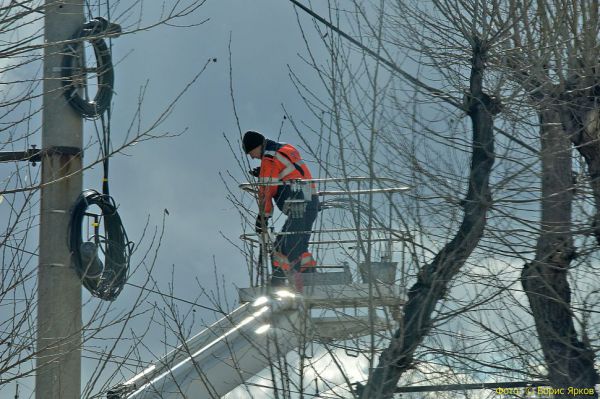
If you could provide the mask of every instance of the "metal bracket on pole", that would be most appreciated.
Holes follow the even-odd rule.
[[[32,145],[32,148],[26,151],[1,152],[0,153],[0,162],[23,161],[27,161],[31,162],[34,167],[37,163],[41,161],[41,150],[36,148],[36,145]]]
[[[49,155],[58,155],[83,156],[83,152],[81,148],[64,146],[55,146],[51,147],[46,150],[41,150],[36,148],[36,145],[32,145],[32,148],[26,151],[22,151],[0,152],[0,162],[23,161],[27,161],[31,162],[33,166],[36,166],[38,162],[41,162],[42,156]]]

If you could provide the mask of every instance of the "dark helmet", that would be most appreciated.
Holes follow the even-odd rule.
[[[244,135],[242,142],[244,151],[247,154],[255,148],[263,145],[265,138],[262,134],[254,131],[247,131]]]

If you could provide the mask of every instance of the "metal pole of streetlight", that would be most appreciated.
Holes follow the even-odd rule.
[[[45,32],[42,137],[42,178],[39,246],[40,250],[38,273],[36,399],[79,399],[81,388],[81,342],[82,324],[81,307],[82,301],[80,280],[71,264],[71,257],[67,242],[67,235],[71,206],[82,190],[83,120],[69,105],[63,93],[61,78],[62,55],[65,41],[70,39],[84,21],[84,0],[45,0]]]

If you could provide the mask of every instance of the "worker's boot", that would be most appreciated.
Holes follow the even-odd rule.
[[[310,252],[304,252],[301,256],[294,260],[291,265],[291,269],[290,282],[295,288],[296,292],[303,293],[305,281],[303,274],[308,273],[312,273],[316,272],[316,262]]]
[[[270,286],[274,288],[281,287],[285,287],[286,285],[287,277],[285,273],[282,269],[278,267],[274,267],[273,269],[273,273],[271,277]]]
[[[299,269],[301,273],[311,273],[316,272],[316,260],[313,258],[312,253],[308,252],[303,252],[299,259]]]

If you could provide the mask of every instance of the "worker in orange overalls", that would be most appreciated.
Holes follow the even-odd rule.
[[[280,143],[267,139],[260,133],[253,131],[247,131],[243,138],[243,150],[254,159],[261,159],[261,166],[250,172],[258,178],[259,185],[258,194],[258,205],[259,211],[256,221],[256,233],[266,232],[269,220],[273,213],[273,199],[277,206],[287,217],[281,232],[276,238],[272,258],[273,273],[271,281],[271,286],[281,286],[285,284],[286,275],[296,275],[296,288],[301,291],[302,279],[298,279],[297,273],[315,272],[316,263],[312,255],[308,250],[308,246],[311,230],[318,213],[319,203],[314,182],[303,181],[312,179],[312,175],[295,147],[289,144]]]

